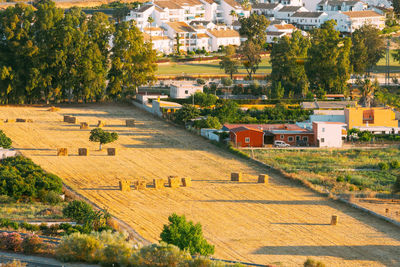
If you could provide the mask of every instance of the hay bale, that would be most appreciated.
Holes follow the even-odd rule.
[[[32,123],[33,123],[33,120],[31,119],[27,119],[27,121],[25,122]]]
[[[389,208],[386,208],[385,211],[385,213],[389,213]]]
[[[81,122],[80,125],[80,129],[88,129],[89,127],[88,123],[84,122]]]
[[[77,122],[77,118],[75,117],[69,116],[68,119],[67,123],[68,122],[69,123],[76,124]]]
[[[52,112],[56,112],[60,110],[60,108],[52,106],[51,106],[49,110],[48,111]]]
[[[110,156],[115,156],[116,154],[116,148],[107,148],[107,155]]]
[[[26,119],[17,118],[16,121],[17,122],[26,122]]]
[[[130,188],[131,184],[130,181],[126,180],[120,180],[119,183],[119,189],[124,192],[128,192],[131,191],[131,186]]]
[[[87,148],[78,148],[78,155],[81,156],[88,156],[88,152]]]
[[[268,182],[269,178],[267,174],[260,174],[258,177],[258,183],[268,184]]]
[[[338,216],[336,215],[332,215],[331,220],[331,225],[337,225],[338,223]]]
[[[243,180],[243,175],[240,171],[239,173],[231,173],[231,181],[233,181],[242,182]]]
[[[7,118],[6,123],[14,123],[17,121],[14,119],[8,119]]]
[[[171,176],[169,177],[168,178],[168,184],[170,188],[179,188],[180,186],[180,182],[179,178]]]
[[[191,178],[185,177],[181,179],[183,187],[191,187],[192,183]]]
[[[58,148],[57,151],[57,156],[68,156],[68,149],[66,148]]]
[[[146,190],[147,188],[147,184],[145,180],[137,179],[139,180],[136,180],[134,181],[134,185],[136,190]]]
[[[65,115],[64,117],[63,115],[63,122],[69,122],[69,120],[70,116]]]
[[[107,124],[103,121],[99,120],[97,126],[96,127],[100,128],[105,126]]]
[[[163,189],[165,186],[165,180],[161,178],[156,178],[158,179],[153,179],[153,184],[155,189]]]
[[[126,122],[126,126],[129,127],[134,127],[135,125],[135,120],[133,119],[127,119]]]

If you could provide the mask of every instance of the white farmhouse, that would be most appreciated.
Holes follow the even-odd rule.
[[[252,13],[255,13],[259,15],[263,15],[268,18],[274,18],[277,11],[284,7],[283,6],[283,5],[279,3],[256,3],[252,5]]]
[[[301,6],[285,6],[275,12],[275,18],[279,20],[282,20],[288,23],[290,22],[290,17],[294,14],[298,12],[305,12],[309,11],[305,8]]]
[[[361,11],[366,10],[368,9],[368,5],[358,0],[324,0],[317,4],[317,11],[321,11],[326,13],[329,15],[335,14],[339,12],[356,11]]]
[[[197,92],[203,92],[203,87],[198,85],[191,82],[176,82],[170,85],[170,96],[171,98],[180,99],[188,98],[190,97]]]
[[[368,24],[376,27],[381,30],[385,27],[385,16],[371,10],[364,11],[357,11],[341,12],[331,16],[331,19],[335,20],[337,24],[336,29],[341,32],[352,33],[357,29],[364,25]]]
[[[319,147],[342,147],[343,143],[342,137],[345,131],[346,123],[336,122],[312,122],[312,126],[314,134],[314,143]]]
[[[290,18],[290,23],[301,29],[308,30],[315,28],[319,28],[327,19],[328,21],[328,15],[324,12],[295,12]]]
[[[222,46],[226,46],[231,45],[238,46],[241,44],[239,32],[230,28],[224,27],[222,28],[216,28],[212,30],[207,30],[207,34],[210,36],[211,50],[212,51],[218,51],[219,47]]]

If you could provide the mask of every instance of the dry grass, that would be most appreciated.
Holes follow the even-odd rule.
[[[46,169],[62,177],[67,184],[91,200],[107,208],[112,213],[130,225],[144,237],[154,242],[159,240],[159,234],[171,213],[185,214],[188,218],[202,224],[205,236],[211,243],[216,245],[216,257],[262,263],[280,263],[284,266],[299,266],[309,256],[324,262],[329,266],[392,266],[399,265],[400,232],[398,228],[339,203],[329,200],[257,166],[248,164],[230,154],[221,151],[199,137],[165,123],[139,110],[125,106],[97,106],[63,108],[57,113],[47,111],[48,108],[30,108],[0,107],[0,115],[4,118],[30,117],[35,122],[27,124],[5,124],[0,127],[13,139],[15,147]],[[77,116],[78,120],[87,121],[91,128],[99,119],[106,122],[104,129],[118,132],[120,136],[117,142],[107,146],[117,147],[118,153],[116,157],[108,157],[105,151],[97,151],[98,144],[89,142],[89,130],[80,130],[79,126],[62,122],[64,115]],[[171,175],[192,178],[192,187],[138,190],[119,192],[118,181],[122,179],[132,180],[143,177],[148,183],[157,178],[166,178]],[[257,180],[245,174],[243,183],[229,182],[231,172],[242,172],[256,177],[262,173],[269,174],[269,185],[257,184]],[[57,147],[67,147],[72,153],[67,157],[55,157]],[[77,157],[78,147],[87,147],[90,151],[90,157]],[[127,128],[124,121],[129,118],[136,119],[135,127]],[[330,226],[331,215],[337,215],[340,219],[338,225]]]

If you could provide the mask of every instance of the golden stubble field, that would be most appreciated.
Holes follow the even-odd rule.
[[[243,184],[236,184],[229,181],[230,172],[240,171],[253,175],[269,172],[220,150],[200,137],[188,133],[130,106],[104,105],[66,106],[54,114],[43,107],[0,107],[0,119],[32,118],[34,123],[13,123],[0,125],[1,129],[14,140],[14,147],[49,171],[58,175],[75,190],[100,206],[108,208],[110,212],[130,225],[145,238],[153,242],[158,241],[162,227],[171,213],[185,214],[189,219],[202,224],[205,237],[217,247],[215,257],[220,258],[286,266],[300,266],[308,256],[322,261],[329,266],[400,266],[400,229],[339,203],[320,196],[279,176],[271,174],[269,186],[256,184],[254,178],[248,176]],[[150,181],[154,178],[165,178],[169,175],[187,176],[193,179],[193,187],[187,188],[123,192],[117,191],[118,179],[142,177]],[[88,122],[92,127],[101,119],[107,123],[105,129],[119,132],[119,141],[104,147],[116,147],[119,153],[114,157],[107,156],[105,151],[97,151],[99,144],[88,142],[89,130],[80,130],[78,125],[63,123],[63,115],[75,115],[80,122]],[[56,157],[57,147],[68,147],[69,157]],[[90,157],[77,157],[78,147],[89,147]],[[138,121],[135,128],[124,127],[126,118],[133,118]],[[339,215],[339,226],[328,225],[332,214]]]

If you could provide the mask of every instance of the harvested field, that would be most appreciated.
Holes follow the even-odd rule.
[[[400,266],[400,230],[396,227],[342,204],[320,196],[275,174],[218,149],[201,138],[174,127],[130,106],[100,105],[82,106],[63,108],[57,113],[49,112],[48,108],[0,107],[1,118],[30,117],[34,123],[6,124],[0,126],[14,141],[14,146],[45,169],[58,175],[74,189],[129,224],[145,238],[153,242],[158,241],[162,227],[171,213],[185,214],[189,219],[202,224],[205,236],[216,248],[215,257],[220,258],[286,266],[300,266],[308,256],[322,261],[328,266]],[[98,144],[89,142],[89,130],[80,130],[78,125],[73,125],[63,122],[63,115],[76,116],[78,120],[87,122],[92,128],[100,119],[106,122],[104,129],[118,132],[120,136],[117,142],[104,147],[114,147],[119,151],[115,157],[108,157],[106,151],[97,151]],[[192,181],[191,187],[138,190],[123,193],[119,189],[119,181],[143,178],[149,183],[158,177],[166,180],[168,176],[191,177]],[[242,172],[253,176],[244,175],[242,183],[230,182],[230,172]],[[59,146],[67,148],[70,153],[68,157],[56,157],[56,150]],[[266,173],[269,177],[269,185],[257,183],[258,175]],[[87,147],[90,152],[88,157],[78,157],[78,147]],[[125,126],[125,119],[135,119],[135,127],[129,128]],[[337,226],[330,226],[332,214],[340,218]]]

